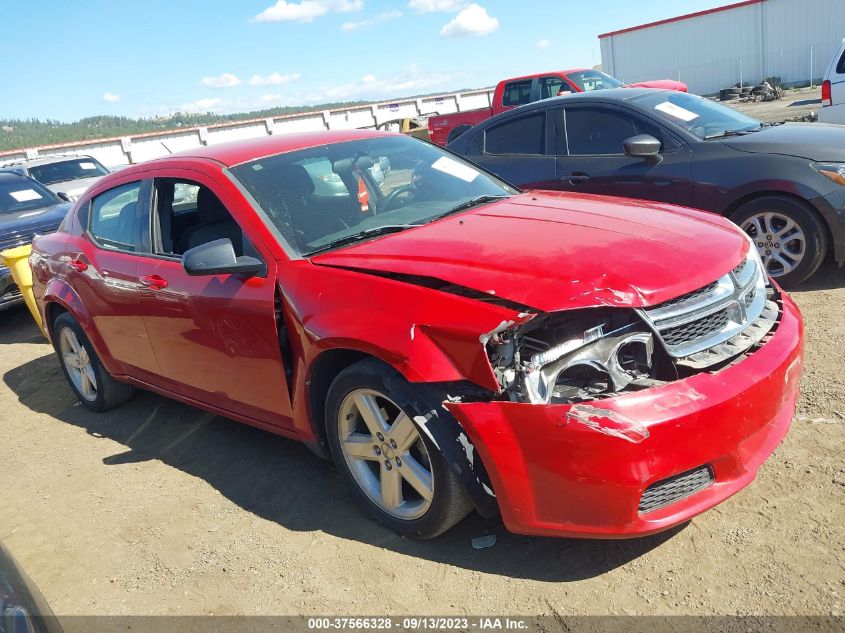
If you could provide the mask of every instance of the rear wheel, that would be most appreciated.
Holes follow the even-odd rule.
[[[105,411],[119,405],[131,398],[134,393],[134,387],[114,380],[105,369],[81,327],[71,314],[65,312],[57,317],[53,325],[53,336],[54,344],[64,374],[80,402],[90,410],[98,412]]]
[[[752,239],[769,274],[784,286],[794,286],[806,280],[819,268],[827,252],[827,234],[821,219],[802,202],[784,196],[774,195],[752,200],[739,208],[732,218]]]
[[[449,467],[429,438],[419,430],[413,418],[426,412],[414,411],[408,391],[414,388],[393,370],[377,361],[365,360],[351,366],[339,374],[330,388],[326,406],[328,440],[335,463],[358,501],[381,523],[404,536],[415,538],[432,538],[447,530],[463,518],[472,508],[471,502],[458,477]],[[385,374],[391,374],[389,381],[385,380]]]

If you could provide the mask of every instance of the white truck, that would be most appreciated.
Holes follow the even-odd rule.
[[[826,70],[822,87],[822,106],[818,113],[818,121],[824,123],[845,124],[845,38],[833,59]]]

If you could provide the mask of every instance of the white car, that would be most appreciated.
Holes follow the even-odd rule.
[[[824,123],[845,124],[845,38],[833,59],[827,68],[822,86],[822,106],[818,113],[818,121]]]

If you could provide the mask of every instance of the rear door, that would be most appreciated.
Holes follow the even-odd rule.
[[[665,128],[629,109],[607,104],[569,105],[557,111],[556,127],[556,189],[643,199],[689,205],[692,200],[692,155],[688,145]],[[662,142],[659,160],[630,157],[623,152],[624,140],[640,134],[650,134]]]
[[[91,200],[77,213],[84,230],[83,235],[68,242],[69,259],[66,265],[66,277],[88,311],[95,328],[107,349],[102,351],[123,366],[123,371],[142,379],[157,372],[158,368],[139,308],[139,261],[149,250],[149,206],[150,190],[148,182],[139,180],[120,185],[104,192]]]
[[[490,125],[473,137],[470,141],[474,146],[469,157],[485,168],[516,186],[528,189],[544,189],[554,185],[556,174],[555,156],[548,151],[554,145],[554,134],[548,123],[548,115],[545,109],[535,108],[523,114],[508,116],[503,120]]]

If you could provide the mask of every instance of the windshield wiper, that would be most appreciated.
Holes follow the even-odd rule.
[[[471,199],[435,216],[426,219],[423,223],[429,223],[440,219],[469,209],[479,205],[511,197],[508,195],[482,195]]]
[[[725,137],[730,136],[740,136],[745,135],[758,130],[733,129],[735,130],[724,130],[724,131],[704,136],[704,140],[715,138]]]
[[[368,229],[336,239],[317,247],[304,255],[307,257],[335,248],[363,240],[368,238],[402,231],[403,230],[420,226],[416,224],[397,224],[393,225],[385,225]]]

